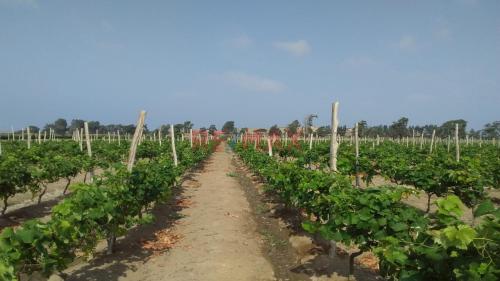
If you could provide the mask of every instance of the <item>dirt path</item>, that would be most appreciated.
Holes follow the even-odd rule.
[[[184,206],[176,215],[181,218],[173,223],[173,232],[181,238],[172,249],[157,256],[143,253],[133,253],[139,249],[133,241],[119,243],[121,248],[113,260],[105,257],[101,260],[69,270],[69,277],[65,280],[164,280],[177,281],[202,280],[207,281],[242,280],[255,281],[275,280],[272,265],[263,255],[261,248],[263,242],[256,230],[257,226],[252,217],[250,206],[237,179],[231,176],[235,169],[231,162],[231,154],[225,151],[225,144],[221,144],[216,152],[211,156],[202,173],[195,174],[192,179],[184,182],[182,195],[177,200]],[[168,226],[167,217],[157,217],[157,224]]]

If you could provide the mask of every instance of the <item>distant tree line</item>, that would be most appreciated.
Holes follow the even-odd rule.
[[[369,126],[366,120],[362,120],[358,122],[358,132],[361,137],[387,137],[400,138],[413,136],[414,131],[416,136],[421,136],[422,132],[426,136],[430,136],[435,129],[436,131],[436,136],[443,138],[454,135],[455,128],[455,124],[459,124],[459,135],[462,139],[467,135],[477,138],[481,136],[486,139],[496,138],[500,138],[500,121],[495,121],[484,125],[483,129],[477,130],[471,129],[467,130],[467,121],[460,119],[447,121],[440,125],[433,124],[429,124],[421,126],[417,125],[409,125],[409,119],[406,117],[402,117],[388,125],[379,125]],[[75,119],[71,120],[70,125],[64,118],[60,118],[51,123],[46,124],[42,129],[48,132],[52,128],[57,136],[70,136],[74,130],[84,127],[85,120],[79,119]],[[126,125],[120,124],[102,124],[98,121],[88,121],[89,131],[93,134],[98,131],[101,134],[113,133],[119,131],[123,134],[133,134],[135,130],[135,124],[130,124]],[[302,125],[298,120],[294,120],[284,128],[274,125],[267,129],[261,128],[256,131],[273,135],[281,135],[285,133],[291,136],[298,133],[302,133]],[[222,127],[222,131],[226,134],[242,133],[247,131],[247,128],[237,129],[234,121],[226,121]],[[174,125],[174,134],[187,133],[195,126],[190,120]],[[145,124],[144,133],[158,133],[160,127],[163,135],[168,134],[170,129],[170,124],[165,124],[154,130],[150,131]],[[315,132],[319,137],[324,137],[330,134],[330,126],[322,126],[315,128]],[[217,129],[216,125],[211,124],[208,128],[204,127],[199,128],[201,132],[208,131],[212,136]],[[345,125],[341,125],[338,129],[339,135],[345,135],[348,131],[349,127]],[[31,125],[29,126],[31,133],[37,133],[41,128]],[[312,126],[312,118],[306,120],[308,128]]]
[[[467,121],[460,119],[447,121],[440,125],[433,124],[429,124],[421,126],[417,125],[408,125],[410,119],[403,117],[389,125],[381,125],[369,126],[366,120],[362,120],[358,122],[358,131],[360,136],[365,137],[377,137],[375,136],[385,137],[402,138],[407,136],[412,137],[414,132],[416,137],[424,134],[424,136],[430,136],[435,129],[436,133],[436,137],[445,138],[449,136],[454,136],[455,132],[455,124],[459,124],[459,137],[463,138],[467,135],[477,138],[480,136],[487,139],[496,138],[500,138],[500,121],[495,121],[484,125],[483,129],[479,130],[471,129],[467,130]],[[323,126],[318,128],[317,133],[320,136],[326,136],[330,134],[330,126]],[[344,135],[347,131],[347,126],[339,126],[338,130],[340,135]],[[292,122],[289,126],[293,124]]]
[[[377,137],[375,136],[397,138],[412,137],[415,132],[415,136],[430,136],[435,129],[436,131],[436,136],[443,138],[450,136],[454,136],[455,132],[455,124],[459,124],[459,137],[463,138],[467,135],[477,138],[480,136],[486,139],[500,138],[500,121],[495,121],[484,125],[483,129],[479,130],[471,129],[467,130],[467,121],[460,119],[447,121],[440,125],[430,124],[421,126],[417,125],[409,125],[409,120],[406,116],[401,118],[393,122],[389,125],[381,125],[369,126],[366,120],[362,120],[358,122],[358,132],[361,137]],[[302,125],[298,120],[294,120],[282,130],[275,124],[267,130],[270,135],[279,135],[286,133],[290,136],[298,133],[302,133]],[[321,126],[316,128],[316,134],[321,137],[329,136],[331,132],[330,126]],[[349,127],[345,125],[338,126],[338,133],[343,136],[348,132]],[[312,124],[309,120],[307,125],[309,128]]]

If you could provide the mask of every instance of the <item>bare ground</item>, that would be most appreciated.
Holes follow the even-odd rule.
[[[99,256],[89,263],[83,262],[69,269],[67,280],[198,280],[211,281],[237,280],[260,281],[275,280],[273,268],[269,260],[265,258],[262,252],[263,240],[257,229],[257,224],[252,216],[250,205],[243,190],[236,179],[229,175],[235,170],[231,163],[231,155],[223,149],[226,145],[222,144],[217,152],[212,155],[202,172],[193,174],[191,179],[185,181],[170,206],[161,204],[155,208],[156,219],[154,224],[137,228],[117,243],[118,251],[114,256]],[[166,229],[179,240],[170,250],[159,252],[143,248],[144,240],[154,239],[154,233]]]
[[[247,280],[255,281],[288,280],[292,281],[313,280],[348,280],[348,262],[345,256],[330,257],[325,249],[314,241],[315,239],[300,229],[300,214],[286,208],[271,195],[262,191],[262,185],[252,179],[250,174],[225,145],[221,144],[217,152],[213,154],[204,167],[189,174],[180,187],[175,187],[172,199],[164,204],[158,204],[153,210],[156,222],[132,229],[126,236],[118,240],[116,252],[112,255],[104,255],[104,243],[100,243],[97,255],[89,262],[80,259],[63,274],[65,280],[77,281],[90,280],[143,280],[204,281]],[[361,280],[365,281],[378,280],[377,274],[358,267],[350,280]]]

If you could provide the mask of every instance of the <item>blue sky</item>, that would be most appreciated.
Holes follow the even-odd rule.
[[[98,120],[104,123],[134,123],[141,108],[148,111],[147,122],[150,128],[167,123],[190,120],[197,126],[220,125],[227,120],[235,120],[238,127],[269,127],[274,124],[284,125],[311,113],[319,114],[318,124],[329,123],[331,102],[340,101],[340,123],[351,125],[356,121],[367,120],[370,125],[390,123],[402,116],[410,118],[410,124],[440,123],[454,118],[464,118],[476,129],[491,121],[500,120],[500,0],[404,1],[82,1],[0,0],[0,131],[32,124],[40,126],[59,117]]]

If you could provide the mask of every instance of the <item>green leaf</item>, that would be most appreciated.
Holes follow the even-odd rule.
[[[436,232],[440,237],[434,241],[448,247],[455,247],[461,249],[466,250],[468,246],[474,239],[477,235],[477,232],[471,227],[467,225],[459,225],[458,227],[452,226],[447,227],[441,231]]]
[[[462,216],[464,206],[461,200],[455,195],[448,195],[448,196],[444,198],[438,199],[436,203],[438,207],[438,212],[445,215],[450,215],[454,216],[458,218]]]
[[[25,229],[19,229],[16,233],[16,234],[24,243],[28,244],[33,242],[35,234],[33,230]]]
[[[306,231],[310,233],[314,233],[316,232],[318,228],[316,224],[317,223],[315,223],[311,221],[306,221],[302,223],[302,228]]]
[[[397,232],[398,232],[408,229],[407,225],[403,223],[399,222],[401,223],[394,223],[390,224],[390,228]]]
[[[493,213],[495,211],[495,207],[492,202],[490,199],[483,201],[476,209],[474,212],[474,217],[478,217],[484,215]]]

